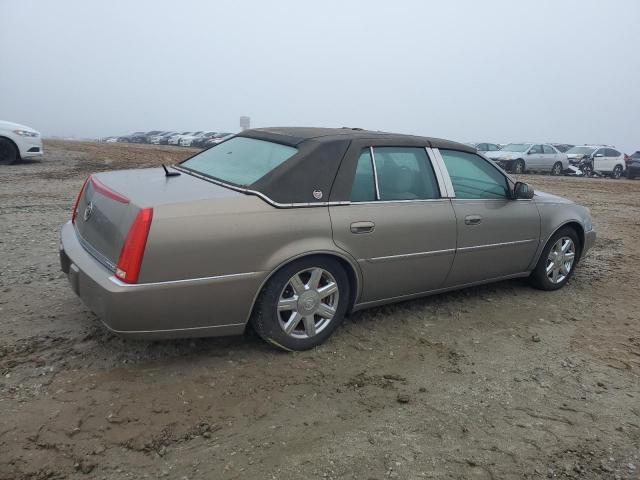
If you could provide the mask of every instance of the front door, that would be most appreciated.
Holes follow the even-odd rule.
[[[452,268],[445,285],[449,287],[463,285],[480,281],[504,277],[525,272],[537,249],[540,239],[540,215],[533,200],[511,200],[509,184],[507,179],[501,171],[481,157],[472,153],[441,149],[440,152],[450,176],[456,198],[451,200],[457,219],[457,250]]]
[[[542,145],[533,145],[529,151],[527,156],[525,160],[527,168],[533,170],[537,170],[541,169],[544,163],[543,156],[543,150]]]
[[[330,207],[334,243],[357,259],[363,275],[362,295],[357,303],[366,303],[434,290],[442,286],[453,262],[456,245],[456,221],[451,201],[440,194],[441,186],[425,147],[383,146],[353,150],[346,153],[357,158],[350,204]]]

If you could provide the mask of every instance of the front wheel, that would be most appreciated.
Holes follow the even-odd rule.
[[[12,142],[5,138],[0,138],[0,164],[8,165],[13,163],[17,161],[19,157],[18,151],[16,147]]]
[[[338,261],[328,257],[309,257],[292,262],[274,274],[258,297],[251,320],[253,327],[259,335],[269,343],[285,350],[298,351],[310,349],[324,342],[342,322],[346,313],[350,296],[350,287],[347,275]]]
[[[521,174],[525,173],[525,164],[524,160],[520,159],[519,159],[515,162],[514,169],[514,173],[517,174]]]
[[[580,245],[578,236],[575,230],[569,227],[564,227],[559,230],[550,238],[542,252],[537,264],[530,277],[530,280],[533,286],[539,289],[550,291],[560,289],[566,284],[573,274],[574,268],[580,255]]]
[[[612,178],[617,179],[618,179],[621,177],[622,173],[622,168],[620,165],[616,165],[612,173]]]
[[[551,175],[556,176],[557,176],[561,175],[563,170],[562,163],[560,162],[556,162],[553,166],[551,170]]]

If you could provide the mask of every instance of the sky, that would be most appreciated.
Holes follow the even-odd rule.
[[[0,0],[0,119],[26,124],[49,136],[101,137],[156,129],[238,131],[240,115],[250,116],[252,127],[285,126],[356,127],[447,138],[457,141],[595,143],[613,144],[629,153],[640,149],[640,0],[468,0],[412,1],[408,0],[236,1],[172,1]]]

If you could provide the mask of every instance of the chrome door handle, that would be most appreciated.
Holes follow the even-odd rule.
[[[479,215],[469,215],[465,217],[464,221],[466,225],[477,225],[481,223],[483,218]]]
[[[350,231],[355,234],[370,233],[374,231],[375,225],[373,222],[367,221],[357,222],[351,223],[350,227]]]

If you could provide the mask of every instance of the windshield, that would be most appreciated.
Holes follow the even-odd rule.
[[[296,148],[267,141],[243,137],[235,137],[206,150],[182,163],[181,166],[202,174],[230,183],[242,186],[246,186],[254,183],[272,170],[297,153]]]
[[[592,154],[595,149],[596,148],[590,147],[581,146],[577,146],[570,149],[565,153],[570,154],[575,154],[588,155]]]
[[[505,146],[505,147],[501,149],[502,151],[513,152],[524,152],[532,145],[530,144],[509,144]]]

